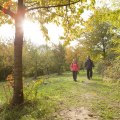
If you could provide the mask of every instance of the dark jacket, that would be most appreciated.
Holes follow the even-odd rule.
[[[85,63],[85,68],[88,69],[92,69],[92,67],[94,67],[93,61],[91,59],[87,59]]]

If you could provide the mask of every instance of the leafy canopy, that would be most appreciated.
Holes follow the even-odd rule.
[[[94,8],[95,0],[89,0],[91,1],[90,3],[92,4],[88,4],[87,0],[24,0],[24,8],[26,13],[26,17],[30,17],[30,19],[39,21],[41,30],[44,31],[44,36],[45,34],[46,39],[49,39],[48,34],[48,32],[45,26],[46,23],[53,22],[59,25],[63,26],[64,30],[64,36],[61,37],[62,40],[63,38],[66,42],[66,44],[70,41],[79,38],[82,30],[80,26],[82,24],[83,20],[81,16],[85,9],[90,10],[88,9],[93,10]],[[0,11],[1,9],[0,16],[0,24],[7,23],[5,22],[12,23],[17,11],[17,8],[18,4],[16,0],[2,0],[0,3]],[[13,19],[12,19],[7,15],[3,15],[3,13],[11,15]]]

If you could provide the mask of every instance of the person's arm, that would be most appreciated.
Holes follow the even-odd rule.
[[[92,60],[92,67],[94,67],[94,64]]]

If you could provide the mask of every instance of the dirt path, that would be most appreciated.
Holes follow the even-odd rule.
[[[62,110],[59,114],[61,119],[62,118],[64,120],[99,120],[99,117],[93,113],[87,108],[83,106],[79,107],[81,108],[69,108]],[[95,97],[94,94],[90,93],[86,93],[85,95],[84,93],[82,97],[84,97],[84,99],[90,99]],[[82,83],[82,84],[87,85],[92,82],[90,81],[85,81],[83,82]]]
[[[87,108],[82,107],[80,108],[75,109],[77,108],[75,108],[64,110],[60,112],[60,115],[63,120],[98,120],[98,117],[96,116],[88,110],[87,109]]]

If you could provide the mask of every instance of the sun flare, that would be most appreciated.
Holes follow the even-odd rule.
[[[30,40],[35,43],[42,43],[40,42],[44,43],[43,36],[40,29],[39,24],[40,23],[29,21],[31,20],[25,20],[23,24],[24,35],[26,39]]]
[[[41,31],[39,23],[36,20],[35,22],[31,21],[28,19],[26,19],[23,23],[24,41],[25,40],[30,41],[35,44],[37,45],[41,45],[46,44],[46,41],[44,36],[43,35],[42,31]],[[46,26],[48,30],[48,34],[50,38],[50,41],[48,42],[47,40],[47,43],[52,43],[58,44],[60,42],[59,39],[59,35],[60,37],[63,33],[63,28],[61,27],[59,27],[54,24],[50,23],[51,24],[46,24]],[[3,40],[7,41],[8,39],[8,41],[12,39],[13,40],[14,40],[15,34],[15,29],[14,25],[6,24],[2,25],[0,27],[0,37],[4,39]]]

